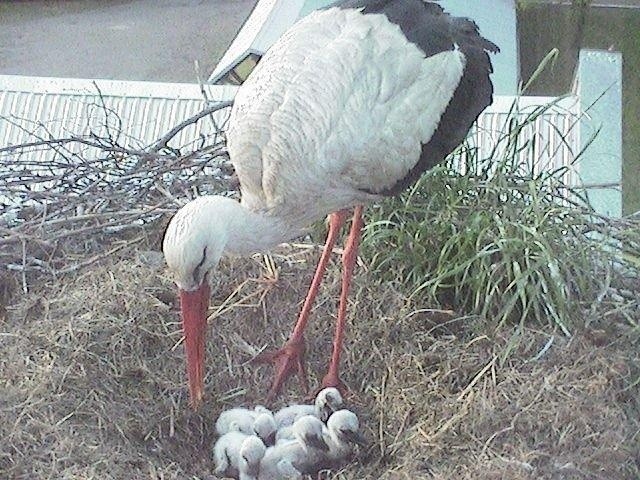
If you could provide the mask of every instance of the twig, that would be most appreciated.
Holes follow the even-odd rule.
[[[459,402],[463,400],[465,396],[469,393],[487,371],[492,368],[498,358],[495,355],[478,373],[461,393],[457,398],[456,401]]]
[[[542,348],[534,357],[530,359],[525,361],[525,363],[534,362],[540,360],[553,344],[555,336],[552,335]]]
[[[160,152],[185,127],[214,112],[230,106],[230,101],[208,106],[201,112],[177,125],[147,148],[146,143],[130,137],[123,129],[125,124],[115,111],[110,109],[96,84],[99,99],[89,105],[90,115],[86,125],[79,128],[89,130],[89,134],[66,131],[56,137],[46,124],[15,116],[0,116],[0,121],[4,121],[21,131],[26,141],[19,144],[0,147],[0,163],[7,166],[0,174],[0,205],[7,208],[8,215],[0,217],[0,253],[4,267],[22,275],[22,289],[28,289],[29,273],[35,271],[51,275],[69,273],[93,264],[101,258],[127,248],[136,242],[128,242],[113,249],[113,242],[121,240],[123,232],[156,222],[195,195],[229,190],[231,175],[224,166],[228,159],[222,134],[217,130],[210,135],[190,139],[174,150],[186,150],[184,155]],[[77,252],[83,248],[89,258],[73,262],[63,255],[68,251]],[[95,256],[95,249],[105,252]]]
[[[96,255],[88,259],[65,268],[53,272],[57,275],[62,275],[74,272],[90,265],[94,264],[99,261],[104,259],[126,248],[139,243],[146,237],[141,236],[133,240],[128,241],[108,251],[98,255]]]
[[[435,439],[439,437],[445,433],[453,426],[458,422],[468,415],[469,411],[469,407],[473,399],[473,394],[468,397],[466,402],[462,405],[461,409],[445,421],[433,434],[429,434],[418,427],[419,433],[426,438],[429,443],[432,443]]]
[[[168,142],[183,129],[190,125],[195,123],[202,118],[221,109],[230,107],[233,103],[233,101],[224,101],[206,108],[197,114],[185,120],[174,127],[157,141],[153,145],[149,150],[150,153],[157,153],[162,149],[167,147]]]
[[[22,289],[24,294],[28,294],[28,287],[26,277],[26,273],[24,269],[26,265],[26,243],[24,239],[23,238],[21,243],[22,247],[22,264],[23,268],[21,278],[22,276]]]
[[[86,137],[72,136],[70,137],[34,141],[0,148],[0,153],[9,153],[24,150],[35,147],[45,146],[50,147],[61,146],[73,143],[77,143],[92,147],[97,148],[105,152],[126,154],[150,158],[174,158],[174,157],[153,151],[135,150],[123,147],[113,144],[104,143],[96,140],[92,140]]]

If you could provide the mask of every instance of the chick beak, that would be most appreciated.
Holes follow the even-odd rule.
[[[305,442],[312,447],[321,450],[325,452],[329,451],[330,449],[324,439],[318,436],[314,435],[306,435],[305,438]]]
[[[192,291],[180,290],[180,298],[182,321],[185,345],[187,369],[190,397],[190,405],[196,410],[202,402],[203,392],[204,365],[207,319],[207,311],[209,304],[210,289],[206,281],[196,290]]]
[[[361,433],[352,431],[348,431],[350,432],[344,432],[346,437],[349,442],[354,443],[360,446],[366,446],[368,442],[367,442],[365,438]]]

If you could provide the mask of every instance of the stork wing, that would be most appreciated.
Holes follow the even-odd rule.
[[[365,13],[366,8],[331,8],[313,13],[301,20],[280,38],[266,54],[237,95],[228,132],[229,149],[242,184],[243,201],[250,207],[276,209],[286,204],[325,202],[317,208],[328,210],[357,199],[363,192],[380,193],[390,191],[420,165],[424,147],[432,139],[464,76],[469,61],[477,62],[470,49],[478,34],[462,32],[470,26],[462,22],[460,28],[440,7],[428,9],[421,0],[405,0],[401,2],[421,9],[412,29],[404,28],[395,11]],[[484,98],[474,109],[462,104],[456,113],[462,117],[459,130],[465,134],[486,103]],[[487,77],[491,67],[487,56],[486,65],[472,70]],[[486,56],[482,44],[476,49]],[[339,197],[332,203],[329,196]],[[394,2],[373,2],[388,5]]]

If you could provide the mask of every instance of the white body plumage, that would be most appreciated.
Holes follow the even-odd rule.
[[[326,423],[331,414],[342,406],[343,400],[341,395],[337,388],[330,387],[322,390],[318,393],[312,405],[301,404],[291,405],[283,408],[274,414],[274,419],[279,432],[284,428],[292,426],[297,419],[307,415],[314,415],[322,421]]]
[[[294,424],[294,438],[285,442],[281,442],[267,449],[265,454],[260,463],[259,480],[301,479],[304,474],[313,470],[314,466],[318,464],[329,450],[329,448],[324,439],[324,424],[316,417],[312,415],[300,417]]]
[[[371,201],[375,197],[364,190],[374,192],[389,188],[408,173],[420,157],[421,145],[431,137],[463,74],[466,58],[457,48],[427,58],[417,46],[407,41],[399,26],[378,14],[365,15],[354,9],[331,8],[313,13],[301,20],[273,45],[236,95],[228,130],[228,147],[241,183],[242,205],[253,211],[265,211],[298,229],[336,210]]]
[[[266,446],[257,436],[248,436],[242,443],[240,449],[238,463],[238,480],[258,480],[260,463],[262,460],[266,452]]]
[[[236,431],[230,431],[219,438],[214,446],[213,453],[214,461],[216,466],[214,473],[219,477],[225,476],[238,479],[248,480],[257,478],[260,463],[266,451],[265,445],[257,436],[249,435]]]
[[[289,427],[284,427],[287,431],[291,430],[292,434],[291,438],[281,438],[274,447],[268,449],[259,469],[262,474],[264,468],[264,478],[277,478],[274,472],[291,475],[296,472],[305,474],[314,473],[324,469],[341,466],[352,454],[356,444],[364,444],[364,440],[359,431],[359,422],[357,416],[349,410],[343,409],[335,412],[329,417],[326,426],[312,415],[302,417]],[[328,448],[319,448],[310,446],[306,436],[311,431],[316,436],[320,435]]]
[[[406,40],[399,26],[391,22],[383,15],[361,13],[355,9],[332,8],[310,14],[295,25],[270,48],[236,95],[227,133],[228,149],[241,184],[242,204],[223,197],[202,197],[178,212],[167,229],[164,241],[165,256],[180,288],[193,291],[224,253],[244,255],[267,249],[300,235],[309,224],[332,212],[381,198],[376,192],[390,188],[408,174],[420,159],[422,145],[432,136],[463,75],[466,57],[456,48],[427,57],[416,45]],[[203,245],[208,246],[198,277],[193,275],[203,256]],[[207,224],[207,231],[201,231],[199,225]]]
[[[252,410],[239,407],[230,409],[223,412],[219,415],[215,425],[216,433],[220,436],[224,435],[229,432],[235,431],[243,433],[247,435],[256,435],[267,444],[273,443],[274,436],[277,429],[274,417],[271,411],[262,406],[258,406]]]
[[[345,409],[342,409],[332,414],[327,423],[326,429],[324,431],[324,437],[329,449],[326,455],[326,465],[323,467],[335,467],[339,465],[350,457],[356,444],[365,444],[364,439],[359,431],[359,421],[355,413]]]

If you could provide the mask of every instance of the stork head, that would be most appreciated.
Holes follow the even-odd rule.
[[[203,369],[208,307],[210,291],[209,284],[211,273],[218,264],[227,243],[229,225],[233,218],[233,211],[239,203],[225,197],[205,196],[192,201],[181,208],[174,216],[167,227],[163,241],[163,252],[170,271],[179,290],[186,355],[191,404],[195,409],[201,403],[203,392]]]
[[[359,431],[359,422],[356,414],[346,409],[342,409],[333,413],[327,422],[327,427],[331,433],[337,437],[342,443],[355,443],[359,445],[366,445],[366,441],[362,434]]]
[[[249,436],[242,442],[239,453],[239,469],[243,478],[242,472],[243,473],[252,477],[257,478],[260,462],[266,452],[266,447],[262,440],[255,436]]]
[[[228,203],[238,203],[228,198],[216,196],[202,196],[188,203],[178,210],[169,223],[166,230],[163,241],[163,252],[168,266],[179,289],[186,292],[194,292],[203,285],[207,283],[208,274],[217,266],[226,245],[228,234],[228,226],[230,219],[228,215]]]
[[[320,450],[326,452],[330,449],[325,441],[323,433],[324,424],[316,417],[312,415],[308,415],[299,418],[294,424],[293,427],[294,436],[306,451],[313,449]]]
[[[204,196],[192,201],[181,208],[171,220],[166,230],[163,242],[163,250],[165,259],[179,289],[191,402],[195,409],[201,403],[203,391],[203,373],[206,326],[206,315],[210,293],[209,284],[212,278],[212,272],[217,266],[222,255],[227,252],[240,255],[248,254],[277,244],[292,236],[282,224],[268,215],[248,210],[237,201],[227,197],[217,196]]]
[[[317,395],[315,401],[315,407],[317,416],[325,423],[326,423],[330,416],[342,406],[343,402],[342,396],[337,388],[329,387],[320,391]]]
[[[275,438],[277,427],[272,413],[262,413],[257,415],[254,421],[253,428],[255,434],[267,444],[271,444],[275,443]]]

